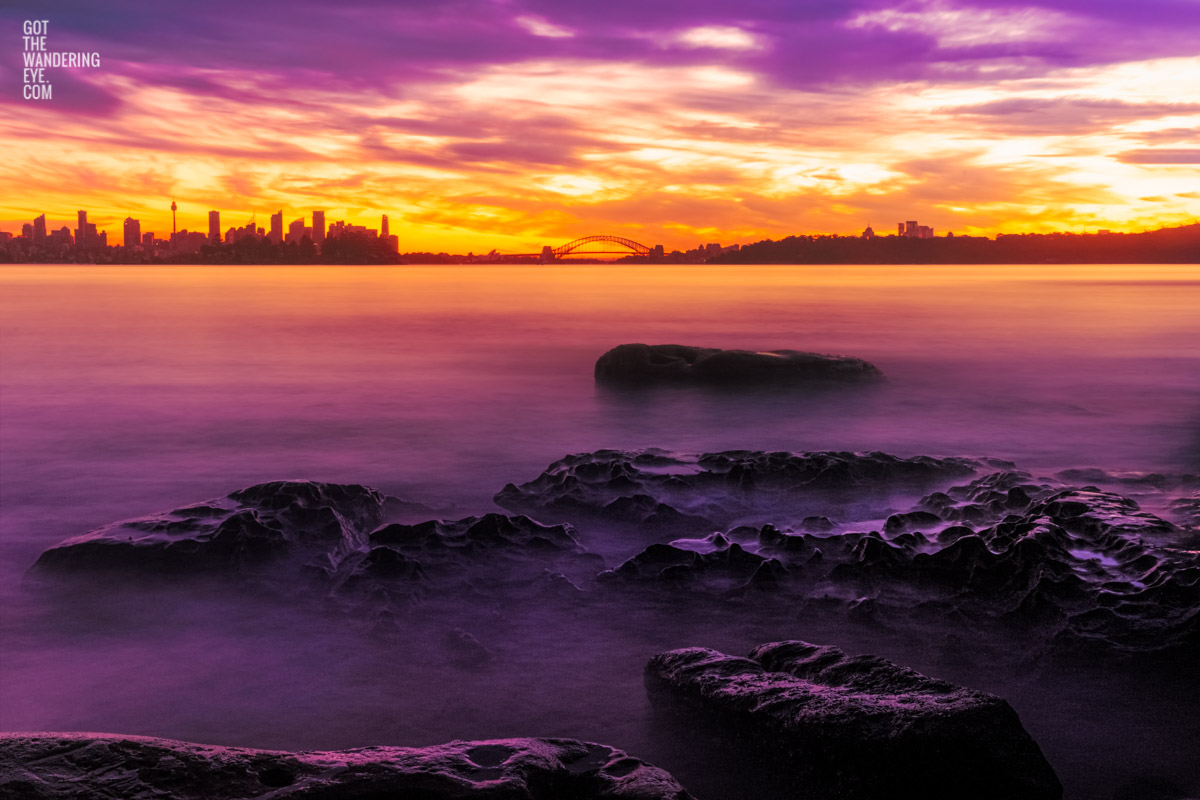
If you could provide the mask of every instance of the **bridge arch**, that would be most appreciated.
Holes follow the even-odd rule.
[[[652,248],[627,238],[608,235],[592,235],[579,238],[553,249],[555,256],[560,257],[572,254],[585,245],[597,242],[615,244],[625,248],[633,254],[646,256],[652,254]],[[601,252],[622,252],[624,251],[599,251]],[[581,254],[596,251],[581,251]]]

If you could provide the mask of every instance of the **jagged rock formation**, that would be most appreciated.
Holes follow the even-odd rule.
[[[690,800],[690,796],[669,774],[611,747],[566,739],[512,739],[489,741],[459,741],[427,748],[371,747],[339,751],[285,752],[202,745],[162,739],[83,733],[39,733],[0,735],[0,796],[21,800],[242,800],[253,798],[319,798],[323,800],[360,800],[364,798],[401,797],[425,800],[547,800],[605,798],[633,800]]]
[[[977,798],[981,800],[1048,800],[1062,796],[1062,787],[1049,764],[1008,703],[997,697],[937,680],[871,655],[850,657],[837,648],[791,641],[763,644],[744,659],[704,648],[675,650],[654,656],[646,666],[646,684],[651,700],[691,724],[698,719],[711,722],[730,741],[772,754],[772,768],[796,773],[815,797],[870,797]]]
[[[904,634],[942,630],[946,635],[976,637],[976,645],[1019,634],[1031,662],[1045,655],[1123,654],[1186,660],[1200,656],[1200,549],[1195,532],[1142,509],[1132,498],[1094,487],[1065,485],[1055,478],[1036,478],[1005,463],[961,458],[897,457],[881,453],[765,453],[745,450],[689,456],[658,451],[605,450],[565,457],[522,486],[509,485],[496,496],[503,506],[533,510],[545,523],[571,517],[634,531],[648,545],[608,571],[601,557],[585,549],[571,524],[545,524],[525,516],[496,515],[382,525],[397,501],[364,486],[277,481],[167,513],[110,525],[47,550],[33,567],[36,575],[78,575],[116,569],[138,577],[134,584],[175,581],[179,576],[223,576],[242,586],[292,598],[329,602],[390,631],[403,605],[451,597],[491,605],[598,602],[633,593],[670,592],[669,603],[740,599],[764,603],[766,595],[820,620],[851,620]],[[1155,485],[1157,504],[1186,519],[1195,498],[1183,497],[1172,507]],[[460,664],[483,663],[479,652],[465,652],[450,659]],[[1179,480],[1165,475],[1153,480],[1190,491]]]
[[[298,481],[281,481],[254,486],[213,501],[107,526],[64,542],[44,552],[32,568],[35,575],[60,577],[108,571],[131,573],[145,584],[187,576],[229,578],[248,588],[311,595],[312,584],[350,607],[367,605],[376,611],[435,592],[525,590],[562,594],[577,591],[576,582],[589,581],[605,567],[602,557],[587,552],[578,542],[570,525],[542,525],[526,517],[491,514],[452,521],[432,520],[411,524],[379,524],[399,502],[367,487]],[[409,514],[422,506],[407,505]]]
[[[555,576],[571,583],[591,580],[604,566],[603,558],[587,552],[577,540],[570,525],[542,525],[526,517],[490,514],[453,521],[428,521],[410,525],[390,524],[370,532],[367,546],[330,562],[326,572],[336,593],[376,595],[434,588],[438,590],[457,589],[469,583],[475,591],[549,586]]]
[[[816,354],[793,350],[756,351],[709,348],[671,344],[651,345],[638,343],[620,345],[608,351],[597,360],[594,373],[596,382],[613,385],[638,386],[668,383],[713,386],[798,386],[824,383],[845,384],[878,380],[883,375],[874,365],[857,358]]]
[[[898,457],[882,453],[732,451],[695,455],[681,455],[650,449],[637,451],[606,450],[570,455],[551,464],[537,479],[520,485],[508,484],[493,498],[499,506],[548,518],[595,518],[652,531],[704,532],[736,522],[763,517],[775,524],[806,520],[817,525],[816,515],[839,514],[879,503],[894,492],[919,491],[972,475],[985,465],[966,458]]]

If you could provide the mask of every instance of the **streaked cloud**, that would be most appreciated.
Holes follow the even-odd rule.
[[[550,38],[570,38],[576,35],[572,30],[553,24],[539,17],[531,16],[518,16],[515,21],[519,26],[535,36]]]
[[[724,26],[702,26],[681,31],[668,39],[671,43],[692,48],[712,48],[739,51],[756,50],[764,47],[759,37],[736,27]]]

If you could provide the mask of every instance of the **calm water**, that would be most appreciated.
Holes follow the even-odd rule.
[[[997,456],[1042,474],[1069,467],[1172,471],[1200,469],[1200,266],[947,267],[169,267],[6,266],[0,269],[0,637],[0,729],[92,729],[266,747],[334,747],[382,743],[414,744],[498,735],[574,735],[606,741],[684,771],[644,725],[640,667],[654,646],[713,645],[743,649],[770,636],[799,635],[785,626],[683,619],[639,621],[635,612],[607,629],[570,630],[570,620],[531,616],[510,633],[522,652],[502,674],[446,679],[418,646],[403,652],[351,638],[331,657],[331,632],[306,619],[277,620],[267,633],[250,610],[217,624],[198,607],[153,630],[123,627],[119,620],[37,607],[19,588],[20,576],[46,546],[104,523],[195,502],[267,479],[302,478],[363,483],[438,507],[446,516],[492,510],[490,496],[507,482],[528,480],[565,453],[599,448],[656,446],[691,451],[733,448],[882,450],[902,454]],[[621,396],[594,387],[591,365],[611,345],[635,341],[762,349],[789,348],[859,356],[877,364],[890,379],[876,390],[801,398],[674,392]],[[1138,715],[1141,699],[1112,711],[1143,749],[1103,780],[1119,781],[1146,769],[1178,775],[1180,721],[1162,713]],[[1046,712],[1043,697],[1015,703],[1068,784],[1087,771],[1103,734],[1073,739],[1053,722],[1084,707]],[[587,542],[611,561],[632,554],[607,541]]]

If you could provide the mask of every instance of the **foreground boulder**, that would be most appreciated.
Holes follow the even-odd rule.
[[[650,345],[637,343],[620,345],[603,354],[595,363],[596,382],[617,385],[648,385],[668,383],[719,386],[742,385],[794,386],[824,382],[842,384],[877,380],[883,375],[874,365],[857,358],[817,354],[793,350],[756,351],[728,350],[671,344]]]
[[[328,800],[393,797],[426,800],[588,800],[592,798],[626,798],[630,800],[690,800],[690,796],[669,774],[611,747],[565,739],[514,739],[474,742],[459,741],[426,748],[381,747],[293,753],[202,745],[154,738],[80,733],[39,733],[0,735],[0,796],[23,800],[210,800],[301,797]]]
[[[702,648],[675,650],[655,656],[646,667],[646,685],[652,701],[691,720],[709,719],[723,734],[771,755],[774,764],[811,782],[815,796],[870,797],[975,798],[981,800],[1032,800],[1061,798],[1063,787],[1008,703],[997,697],[937,680],[873,656],[848,657],[839,648],[789,641],[761,645],[745,659]]]

